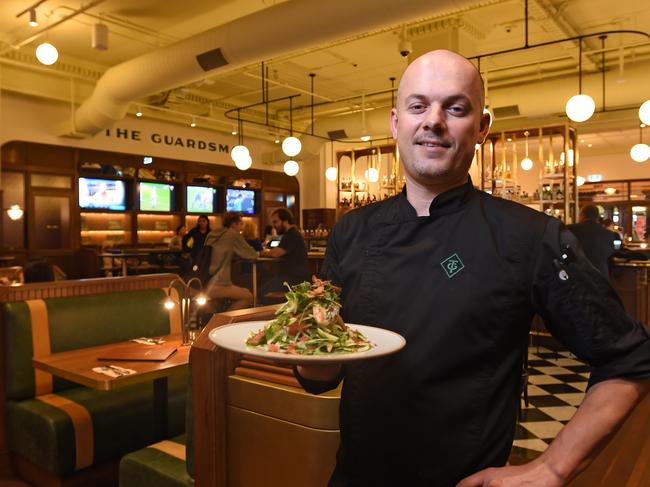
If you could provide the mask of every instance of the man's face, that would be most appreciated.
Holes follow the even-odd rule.
[[[478,74],[469,61],[449,51],[434,51],[419,58],[406,70],[400,84],[396,106],[391,113],[391,130],[397,142],[407,179],[424,186],[450,188],[464,183],[475,151],[475,144],[483,142],[489,128],[489,115],[483,115],[482,87]]]
[[[204,218],[199,218],[198,221],[199,228],[200,230],[204,230],[206,229],[208,224],[208,220]]]
[[[287,222],[281,220],[277,214],[273,214],[271,217],[271,223],[272,227],[277,231],[275,232],[279,235],[283,235],[285,233],[288,226]]]

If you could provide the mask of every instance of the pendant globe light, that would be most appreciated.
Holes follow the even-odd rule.
[[[574,122],[583,122],[589,119],[593,114],[595,110],[595,102],[590,96],[582,93],[582,38],[579,41],[579,94],[572,96],[567,102],[565,108],[567,116]]]
[[[290,157],[294,157],[300,153],[301,149],[301,143],[298,138],[293,136],[292,129],[292,98],[290,98],[290,132],[289,136],[284,139],[282,143],[282,149],[285,154]]]
[[[640,107],[639,112],[639,117],[642,123],[646,125],[650,125],[650,100],[646,100]]]
[[[325,175],[326,179],[333,182],[337,180],[338,175],[338,171],[334,164],[333,140],[331,140],[330,143],[331,150],[330,159],[330,167],[326,168]]]
[[[238,111],[238,145],[237,145],[231,149],[231,158],[235,164],[238,169],[242,170],[246,170],[250,168],[252,164],[252,159],[250,155],[249,150],[243,143],[243,123],[241,120],[239,110]]]
[[[48,66],[54,64],[58,59],[58,51],[55,46],[48,42],[44,42],[39,45],[36,49],[36,57],[40,63]]]
[[[527,171],[531,170],[533,166],[533,161],[529,158],[529,154],[528,139],[529,133],[530,132],[526,131],[524,132],[525,138],[525,158],[521,161],[520,165],[523,170]]]
[[[642,141],[642,131],[646,124],[641,124],[640,129],[640,142],[632,147],[630,151],[630,155],[633,160],[640,163],[647,161],[650,157],[650,147]]]
[[[293,160],[290,160],[286,161],[283,167],[284,173],[289,176],[295,176],[299,171],[299,166],[297,162]]]
[[[11,205],[6,211],[7,214],[10,219],[14,221],[19,219],[23,217],[24,211],[20,206],[16,204],[17,205]]]

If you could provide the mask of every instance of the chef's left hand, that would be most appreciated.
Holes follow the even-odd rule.
[[[527,464],[516,466],[510,466],[498,468],[489,468],[478,472],[462,480],[456,487],[562,487],[566,482],[547,465],[543,462],[539,461],[534,461]]]

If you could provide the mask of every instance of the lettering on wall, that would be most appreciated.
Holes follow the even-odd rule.
[[[150,141],[155,144],[212,152],[229,153],[229,146],[225,144],[186,137],[181,137],[167,134],[153,133],[149,137]],[[138,130],[134,130],[117,128],[110,128],[105,130],[105,136],[118,139],[136,141],[143,141],[143,136],[142,131]]]

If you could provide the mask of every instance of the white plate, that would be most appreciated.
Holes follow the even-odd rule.
[[[250,321],[226,325],[212,330],[209,334],[210,340],[218,346],[234,352],[260,357],[280,362],[297,364],[314,363],[339,363],[367,359],[392,354],[404,347],[406,341],[401,335],[385,329],[362,325],[348,324],[351,328],[361,331],[374,346],[370,349],[362,352],[338,353],[327,355],[308,355],[290,354],[278,352],[270,352],[254,347],[248,346],[245,342],[252,332],[256,332],[265,326],[269,321]]]

